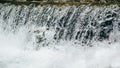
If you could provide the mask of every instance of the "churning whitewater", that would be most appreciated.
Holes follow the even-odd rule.
[[[0,68],[120,68],[120,15],[120,7],[116,5],[102,6],[80,5],[82,6],[63,6],[47,5],[39,6],[41,5],[36,6],[32,4],[27,6],[25,5],[15,5],[9,4],[5,3],[7,4],[0,4]]]

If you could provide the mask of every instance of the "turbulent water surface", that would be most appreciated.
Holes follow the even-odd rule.
[[[57,6],[53,5],[35,6],[31,4],[30,6],[22,5],[0,4],[0,68],[120,68],[120,38],[120,7],[116,5],[102,6],[92,6],[88,5],[74,6]]]

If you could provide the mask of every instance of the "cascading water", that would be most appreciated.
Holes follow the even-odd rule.
[[[1,4],[0,4],[0,57],[0,68],[120,68],[120,48],[119,43],[120,39],[120,11],[120,7],[116,5],[102,6],[80,5],[82,6],[58,6],[52,5],[36,6],[32,4],[28,6],[24,5]]]

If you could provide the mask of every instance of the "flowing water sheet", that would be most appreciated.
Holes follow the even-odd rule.
[[[56,6],[50,5],[38,6],[32,5],[32,4],[27,6],[25,5],[0,4],[0,68],[120,68],[120,15],[120,7],[116,5],[102,6],[92,6],[88,5],[74,6]]]

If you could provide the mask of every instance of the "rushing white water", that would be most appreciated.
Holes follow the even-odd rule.
[[[78,7],[74,6],[62,6],[60,7],[47,5],[45,6],[37,6],[31,5],[27,6],[23,5],[18,5],[18,6],[7,4],[0,4],[0,68],[120,68],[120,46],[119,39],[120,35],[119,34],[119,15],[120,11],[118,10],[120,9],[117,5],[105,6],[100,6],[102,7],[96,6],[82,5]]]

